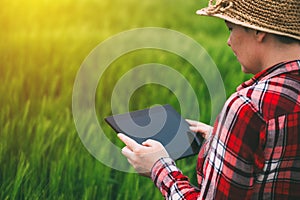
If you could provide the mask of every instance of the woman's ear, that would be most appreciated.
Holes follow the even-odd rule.
[[[255,37],[258,42],[263,42],[264,38],[265,38],[267,33],[261,31],[255,30]]]

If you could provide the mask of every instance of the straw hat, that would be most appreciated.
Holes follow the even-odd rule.
[[[275,34],[280,35],[286,36],[300,40],[300,0],[209,0],[209,4],[208,7],[197,11],[197,14],[207,16],[212,16],[220,18],[236,24],[251,28],[257,30]]]

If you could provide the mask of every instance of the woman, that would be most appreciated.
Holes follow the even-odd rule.
[[[231,48],[241,64],[243,72],[255,74],[252,79],[240,85],[237,90],[226,102],[213,127],[196,121],[188,120],[192,130],[202,134],[206,141],[199,153],[197,168],[198,187],[191,186],[187,177],[182,174],[161,144],[157,141],[149,140],[140,145],[123,134],[119,134],[119,138],[127,145],[121,150],[128,160],[139,173],[150,177],[166,199],[296,199],[300,198],[300,68],[300,0],[263,0],[259,1],[251,0],[218,0],[215,4],[210,0],[208,7],[198,11],[197,14],[217,17],[223,19],[231,33],[227,43]]]

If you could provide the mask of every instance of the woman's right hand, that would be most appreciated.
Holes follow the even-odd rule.
[[[208,139],[212,131],[213,127],[204,123],[193,120],[187,119],[186,120],[190,126],[190,130],[194,132],[200,133],[204,139]]]

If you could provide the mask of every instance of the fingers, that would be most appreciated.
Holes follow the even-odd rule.
[[[203,138],[207,139],[210,135],[211,131],[212,131],[213,127],[204,123],[188,119],[185,120],[189,123],[190,127],[189,127],[191,131],[198,133],[200,133],[201,134]]]
[[[136,141],[129,137],[121,133],[119,133],[118,136],[119,137],[121,141],[123,141],[128,148],[129,148],[129,150],[133,151],[139,148],[141,148],[141,146],[152,147],[159,145],[160,143],[154,140],[150,139],[148,139],[141,144],[143,145],[138,144]]]
[[[197,132],[202,132],[207,130],[213,127],[211,127],[211,126],[201,122],[187,119],[186,120],[189,124],[191,129],[195,130]]]
[[[189,127],[191,131],[196,132],[201,132],[201,130],[199,130],[199,128],[195,126],[190,126],[192,127]]]
[[[127,157],[131,157],[133,154],[133,153],[126,145],[123,149],[122,147],[122,154]]]
[[[186,120],[189,124],[190,126],[195,127],[201,128],[202,127],[206,127],[210,126],[206,124],[198,121],[187,119]]]
[[[121,133],[119,133],[118,136],[121,141],[124,142],[127,147],[132,151],[134,151],[139,145],[136,141],[125,135]]]
[[[153,166],[157,161],[158,160],[163,157],[169,157],[168,153],[160,142],[150,139],[149,139],[142,143],[142,145],[139,144],[132,139],[127,136],[123,134],[118,134],[118,136],[126,145],[122,150],[122,154],[126,157],[127,157],[128,162],[135,168],[138,173],[145,176],[150,177],[150,173]]]
[[[204,123],[192,120],[187,119],[185,120],[189,123],[190,127],[190,131],[191,130],[195,132],[202,132],[206,131],[208,125],[204,124]]]
[[[198,121],[190,120],[191,119],[186,119],[186,120],[190,126],[191,127],[189,127],[191,131],[195,132],[199,132],[200,131],[198,127],[199,126],[199,122]]]
[[[189,125],[194,126],[198,126],[196,125],[200,122],[194,120],[188,119],[185,120],[187,121]]]
[[[143,146],[150,147],[154,147],[160,143],[156,141],[151,139],[148,139],[142,143]]]

